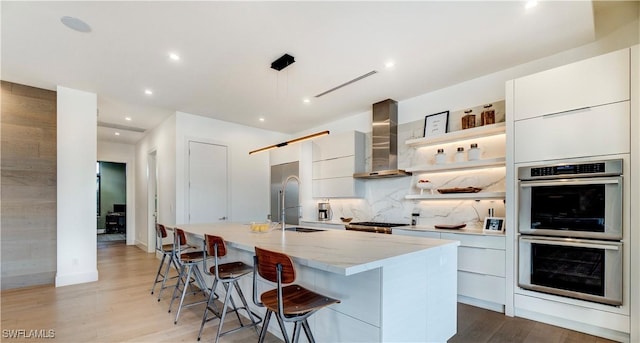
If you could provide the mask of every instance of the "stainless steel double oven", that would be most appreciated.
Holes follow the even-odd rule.
[[[623,282],[623,232],[622,228],[623,176],[622,159],[574,163],[570,162],[519,168],[518,218],[519,240],[518,285],[525,289],[617,306],[622,304]]]

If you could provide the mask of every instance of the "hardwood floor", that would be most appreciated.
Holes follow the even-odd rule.
[[[0,342],[27,342],[46,341],[52,339],[36,339],[23,337],[35,329],[46,336],[51,336],[47,330],[55,330],[55,342],[196,342],[204,304],[184,309],[177,325],[173,324],[173,314],[167,313],[170,295],[166,290],[162,301],[158,302],[148,293],[156,271],[158,260],[134,246],[127,246],[123,243],[99,242],[98,247],[98,265],[100,280],[92,283],[55,288],[51,285],[1,291],[2,336]],[[611,342],[604,339],[524,319],[507,317],[501,314],[465,305],[458,304],[458,334],[448,342]],[[222,337],[220,342],[249,342],[258,340],[254,330],[248,329]],[[217,328],[216,322],[209,322],[203,333],[203,341],[211,341]],[[8,339],[9,330],[27,330],[21,339]],[[268,335],[266,342],[281,342],[274,335]],[[232,315],[229,320],[235,320]]]

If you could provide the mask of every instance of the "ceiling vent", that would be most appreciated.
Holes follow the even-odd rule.
[[[286,54],[284,54],[284,55],[277,59],[271,63],[271,68],[280,71],[290,65],[296,62],[293,56]]]
[[[341,88],[361,80],[373,75],[377,73],[376,69],[369,72],[344,83],[328,90],[321,93],[317,95],[315,95],[315,98],[318,98],[337,90]]]

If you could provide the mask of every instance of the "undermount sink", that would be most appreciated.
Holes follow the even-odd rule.
[[[295,227],[288,227],[284,229],[286,230],[284,231],[292,231],[308,233],[314,232],[325,231],[327,230],[309,228]]]

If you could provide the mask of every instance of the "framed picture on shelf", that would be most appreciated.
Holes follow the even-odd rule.
[[[487,217],[484,219],[483,232],[499,233],[504,231],[504,222],[505,218],[499,217]]]
[[[425,116],[425,121],[423,137],[427,138],[432,137],[447,133],[448,118],[449,116],[449,111],[442,112]]]

